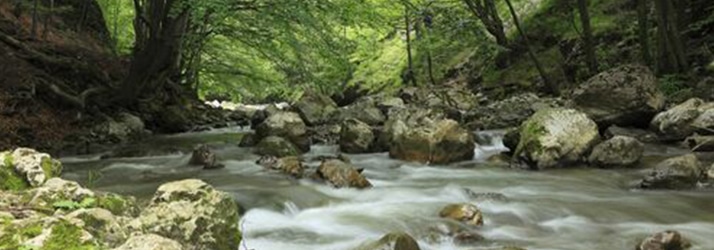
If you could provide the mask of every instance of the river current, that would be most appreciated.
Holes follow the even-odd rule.
[[[240,224],[244,235],[243,250],[350,250],[369,240],[375,240],[390,232],[405,232],[415,237],[423,250],[453,250],[498,249],[503,246],[517,246],[533,250],[600,250],[633,249],[639,240],[653,233],[667,229],[677,230],[694,242],[694,250],[714,250],[714,193],[710,191],[643,191],[630,188],[643,174],[643,169],[607,170],[582,167],[538,172],[509,169],[485,159],[506,149],[500,141],[501,133],[497,131],[485,132],[493,140],[476,148],[476,157],[471,161],[445,166],[429,166],[390,159],[386,153],[357,155],[348,155],[354,165],[365,168],[364,174],[375,187],[367,190],[338,189],[306,180],[294,180],[255,164],[257,157],[249,149],[236,147],[240,134],[247,132],[239,129],[225,129],[216,131],[156,137],[140,144],[129,146],[130,150],[151,152],[151,156],[103,159],[95,155],[61,158],[65,166],[64,178],[76,180],[95,189],[136,196],[142,199],[149,198],[159,185],[169,181],[190,178],[199,178],[234,196],[244,211]],[[485,226],[474,230],[486,240],[469,244],[459,244],[441,232],[452,223],[438,217],[439,210],[447,204],[473,202],[484,212]],[[197,143],[208,143],[227,166],[223,169],[207,171],[187,166],[191,147]],[[665,157],[684,153],[675,149],[651,146],[647,149],[645,161],[655,161]],[[314,146],[306,157],[337,154],[335,146]]]

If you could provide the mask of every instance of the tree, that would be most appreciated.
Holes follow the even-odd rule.
[[[534,64],[538,71],[547,89],[550,94],[557,94],[559,91],[557,87],[550,82],[544,69],[538,59],[524,30],[523,30],[516,12],[510,0],[505,0],[508,7],[516,27],[524,42],[524,45],[527,49],[529,55]]]
[[[651,52],[650,42],[649,37],[649,18],[648,18],[650,10],[649,0],[637,0],[638,31],[638,38],[640,45],[640,51],[642,63],[645,65],[651,66],[651,62],[653,62],[653,58]]]
[[[486,29],[495,39],[497,44],[503,48],[510,49],[509,43],[505,33],[502,19],[500,17],[497,9],[494,0],[462,0],[473,15],[480,19],[486,28]],[[508,53],[498,53],[496,60],[496,65],[501,69],[507,67]]]
[[[503,47],[508,47],[508,40],[505,33],[504,28],[503,22],[500,17],[497,10],[494,0],[462,0],[467,6],[474,16],[478,17],[484,25],[489,33],[496,39],[497,44]]]
[[[684,49],[684,44],[681,37],[682,35],[679,22],[681,18],[677,16],[677,12],[671,0],[654,0],[657,20],[658,54],[657,66],[660,73],[677,73],[686,70],[688,64]]]
[[[410,83],[415,87],[417,85],[413,63],[411,33],[411,25],[409,11],[409,6],[405,1],[404,6],[404,16],[406,31],[406,44],[408,63],[406,75],[405,82]]]
[[[598,73],[598,65],[597,58],[595,53],[593,37],[588,8],[588,0],[578,0],[577,3],[580,18],[583,29],[583,42],[585,50],[587,64],[591,75]]]

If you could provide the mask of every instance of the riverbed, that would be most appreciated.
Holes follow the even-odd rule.
[[[369,240],[375,240],[390,232],[405,232],[415,237],[423,250],[450,250],[495,249],[504,246],[517,246],[533,250],[598,250],[633,249],[638,240],[661,230],[677,230],[694,242],[693,250],[714,250],[714,191],[644,191],[631,188],[643,174],[643,169],[605,170],[575,166],[569,169],[536,172],[511,169],[486,160],[491,156],[507,149],[501,144],[499,131],[487,132],[492,142],[477,147],[475,158],[471,161],[444,166],[429,166],[390,159],[386,153],[357,155],[347,155],[354,165],[365,169],[363,173],[375,187],[367,190],[338,189],[306,180],[296,180],[265,169],[254,162],[260,157],[251,153],[251,148],[237,148],[237,141],[247,129],[229,128],[223,130],[154,137],[139,144],[128,146],[132,150],[152,153],[138,157],[103,159],[98,155],[68,157],[61,159],[65,166],[64,178],[78,181],[95,189],[136,196],[141,199],[148,199],[160,184],[173,180],[199,178],[232,195],[240,205],[244,214],[239,222],[244,234],[244,249],[268,250],[350,250]],[[483,241],[460,245],[442,232],[454,223],[438,218],[438,211],[448,203],[475,203],[483,212],[486,225],[473,231],[484,237]],[[227,168],[209,171],[187,166],[191,147],[198,143],[207,143],[213,148]],[[684,153],[677,148],[647,146],[646,161],[656,161],[665,157]],[[314,146],[305,158],[337,154],[337,146]],[[316,168],[317,162],[308,164]]]

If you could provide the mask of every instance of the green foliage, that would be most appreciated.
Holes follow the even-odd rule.
[[[98,182],[103,178],[103,173],[102,175],[101,171],[93,170],[89,170],[87,174],[87,182],[86,187],[91,189],[91,188],[95,187]]]
[[[680,91],[686,88],[686,81],[681,76],[677,75],[665,75],[659,79],[659,86],[661,91],[667,96],[671,96]]]
[[[72,200],[61,200],[53,203],[52,205],[54,209],[58,209],[70,211],[79,209],[90,208],[95,207],[97,203],[97,199],[90,197],[86,197],[88,198],[84,198],[81,202],[77,202]]]
[[[82,229],[79,227],[65,220],[62,220],[52,227],[52,232],[48,239],[45,242],[41,250],[94,250],[99,248],[88,242],[84,242],[82,239]]]
[[[121,55],[126,55],[130,54],[134,43],[135,36],[133,27],[134,11],[133,2],[125,0],[97,0],[98,3],[102,9],[107,27],[111,35],[114,46],[115,52]]]

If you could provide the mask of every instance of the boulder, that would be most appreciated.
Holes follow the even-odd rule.
[[[402,109],[397,108],[390,110],[388,116],[389,118],[385,124],[378,138],[378,147],[388,149],[398,135],[402,134],[409,127],[414,127],[419,125],[424,119],[435,120],[440,120],[446,117],[443,112],[435,109],[426,109],[414,107],[410,107]]]
[[[216,190],[205,182],[195,179],[179,181],[167,183],[160,186],[147,207],[142,211],[141,215],[130,223],[130,229],[141,233],[154,234],[174,240],[182,244],[188,249],[202,249],[231,250],[240,248],[241,234],[238,223],[239,219],[238,206],[229,194]]]
[[[453,220],[464,223],[470,226],[482,226],[484,222],[482,212],[475,205],[466,203],[464,204],[451,204],[444,207],[439,213],[439,217]]]
[[[169,133],[178,133],[188,131],[193,127],[193,123],[189,117],[190,117],[189,113],[186,108],[178,106],[169,106],[164,108],[160,111],[158,111],[154,122],[156,126],[164,132]]]
[[[88,199],[96,199],[96,194],[91,190],[81,187],[77,182],[64,180],[59,178],[52,178],[42,185],[42,186],[30,191],[28,197],[32,197],[29,200],[29,204],[33,206],[44,208],[54,209],[54,205],[58,202],[63,202],[67,201],[77,203],[81,203]]]
[[[370,152],[374,149],[375,137],[371,127],[367,124],[356,119],[347,119],[342,124],[339,142],[340,150],[343,152],[353,154],[366,153]]]
[[[714,136],[708,136],[692,135],[694,136],[687,137],[684,142],[686,146],[690,148],[693,152],[710,152],[714,151]]]
[[[328,96],[315,93],[305,93],[295,105],[294,107],[300,115],[300,116],[307,125],[312,126],[321,125],[328,122],[337,110],[337,104]]]
[[[353,250],[420,250],[419,244],[414,238],[409,235],[405,233],[398,232],[396,233],[390,233],[384,236],[375,242],[371,242],[363,244],[355,249]]]
[[[644,144],[637,140],[631,137],[621,136],[616,136],[608,140],[595,146],[592,152],[588,158],[588,162],[593,165],[601,167],[607,167],[630,166],[638,162],[642,158],[644,151]]]
[[[473,159],[475,146],[474,140],[470,132],[461,127],[456,121],[450,120],[444,120],[434,121],[425,119],[417,126],[411,127],[401,122],[401,133],[396,133],[389,148],[389,155],[394,158],[409,161],[413,161],[432,164],[444,164]]]
[[[310,148],[310,142],[306,126],[298,114],[290,112],[279,112],[270,116],[261,124],[257,127],[256,132],[259,138],[265,138],[269,136],[278,136],[287,139],[300,149],[301,152],[307,152]]]
[[[374,100],[370,99],[362,99],[351,105],[344,107],[340,108],[339,112],[336,115],[333,120],[337,123],[341,123],[349,119],[356,119],[361,121],[371,126],[376,126],[384,124],[387,119],[380,109],[376,105]]]
[[[205,169],[215,169],[222,168],[225,166],[218,162],[217,157],[214,152],[212,152],[208,146],[204,144],[201,144],[194,148],[192,155],[189,161],[189,165],[201,166]]]
[[[376,101],[376,105],[378,109],[382,111],[383,114],[388,114],[390,110],[397,108],[406,108],[404,101],[401,98],[397,97],[387,97],[389,96],[381,98],[381,99]]]
[[[128,232],[125,227],[121,224],[120,219],[114,216],[110,211],[99,208],[91,208],[89,209],[79,209],[67,215],[66,218],[76,219],[77,220],[82,221],[82,228],[91,234],[96,238],[101,240],[101,244],[110,247],[116,247],[124,243],[128,236]]]
[[[112,250],[183,250],[184,248],[177,241],[173,240],[154,234],[142,234],[131,236],[124,244]]]
[[[128,113],[120,113],[114,118],[110,118],[106,121],[94,127],[92,132],[98,136],[101,141],[105,141],[119,143],[127,142],[148,134],[143,121],[138,117]]]
[[[653,169],[649,171],[640,183],[640,188],[651,189],[690,189],[696,187],[699,181],[704,179],[704,170],[702,165],[694,154],[690,154],[682,156],[667,159],[661,162]]]
[[[604,126],[614,125],[625,126],[646,126],[654,115],[665,106],[665,97],[659,89],[659,85],[656,76],[645,66],[625,65],[598,74],[576,88],[573,92],[571,98],[579,110],[585,113],[598,124]]]
[[[466,114],[467,121],[470,129],[480,129],[484,130],[499,129],[518,126],[537,111],[543,109],[560,107],[564,105],[563,101],[551,98],[541,98],[532,93],[524,93],[499,101],[492,103],[487,106],[474,109]]]
[[[42,185],[49,179],[60,175],[62,170],[62,165],[59,161],[52,159],[50,155],[45,153],[41,153],[33,149],[25,148],[18,148],[11,152],[0,152],[0,176],[2,179],[0,185],[0,189],[5,190],[19,190],[28,187],[38,187]]]
[[[711,130],[714,129],[714,103],[706,103],[702,100],[697,98],[693,98],[666,111],[658,114],[651,122],[651,127],[657,132],[672,140],[682,140],[698,131],[704,134],[712,134]]]
[[[313,144],[317,144],[334,145],[338,143],[341,127],[339,124],[325,124],[327,125],[314,126],[307,129]]]
[[[299,157],[292,156],[290,157],[277,158],[268,156],[262,156],[257,162],[258,164],[263,166],[269,169],[276,170],[280,172],[291,176],[297,178],[303,177],[305,171],[305,167]]]
[[[284,138],[275,136],[268,136],[261,140],[258,144],[255,149],[255,153],[259,155],[269,155],[278,157],[293,156],[297,156],[303,153],[302,151],[290,141]]]
[[[636,246],[636,250],[685,250],[691,248],[691,243],[678,232],[676,231],[669,231],[659,232],[645,239],[640,243]]]
[[[338,188],[351,187],[360,189],[372,187],[371,183],[362,175],[362,169],[358,169],[355,167],[339,160],[327,160],[322,162],[315,175],[320,179],[325,181]]]
[[[239,147],[253,147],[257,145],[259,141],[259,140],[258,136],[254,133],[248,133],[244,135],[243,136],[239,143]]]
[[[515,156],[529,164],[531,168],[540,169],[545,169],[565,166],[568,164],[579,162],[600,140],[598,128],[596,124],[585,114],[576,110],[559,108],[557,109],[547,109],[539,111],[521,125],[519,142],[514,153]]]
[[[608,127],[604,134],[607,138],[611,138],[617,136],[623,136],[635,138],[637,140],[644,143],[654,143],[659,141],[659,137],[654,133],[650,131],[642,129],[634,128],[625,128],[615,125]]]

